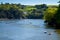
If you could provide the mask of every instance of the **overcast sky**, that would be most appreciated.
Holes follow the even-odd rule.
[[[26,5],[31,5],[42,4],[51,4],[55,5],[59,3],[56,3],[60,0],[0,0],[0,2],[7,3],[20,3]]]

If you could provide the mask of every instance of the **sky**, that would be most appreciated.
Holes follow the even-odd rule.
[[[54,5],[59,4],[57,2],[60,0],[0,0],[0,4],[1,2],[6,3],[20,3],[24,5],[31,5],[42,4]]]

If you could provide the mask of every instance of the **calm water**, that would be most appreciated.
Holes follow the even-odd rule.
[[[44,24],[44,20],[36,19],[25,19],[21,20],[10,20],[0,21],[0,40],[60,40],[60,30],[58,28],[57,30],[55,29],[46,28],[46,25]],[[45,33],[46,32],[48,33]]]

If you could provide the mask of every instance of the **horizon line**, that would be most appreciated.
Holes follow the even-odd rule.
[[[12,4],[16,4],[27,5],[39,5],[44,4],[46,3],[34,4],[26,4],[18,3],[14,3],[4,2],[0,2],[0,4],[3,3],[3,4],[7,3]],[[58,3],[56,4],[45,4],[48,5],[60,5]]]

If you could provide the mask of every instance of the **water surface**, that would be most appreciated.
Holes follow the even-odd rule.
[[[46,28],[46,24],[45,26],[44,20],[40,19],[23,19],[21,20],[7,20],[3,21],[5,20],[1,21],[0,22],[0,40],[60,40],[60,29],[56,29]],[[46,32],[48,33],[43,33]],[[49,36],[49,34],[50,34],[50,35]]]

